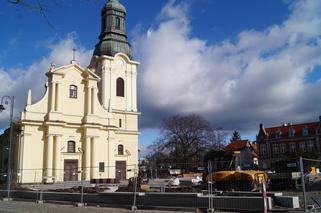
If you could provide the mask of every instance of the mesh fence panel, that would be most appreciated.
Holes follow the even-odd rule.
[[[321,208],[321,172],[320,174],[321,166],[321,160],[302,158],[302,170],[304,178],[305,185],[304,190],[305,188],[305,192],[303,196],[305,196],[306,204],[306,208]]]

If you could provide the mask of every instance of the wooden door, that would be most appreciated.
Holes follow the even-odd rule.
[[[121,180],[126,180],[126,161],[116,161],[116,181],[119,182]]]
[[[65,160],[64,163],[64,181],[78,181],[78,160]]]

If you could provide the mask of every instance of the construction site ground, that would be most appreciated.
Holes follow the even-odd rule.
[[[119,208],[112,208],[92,206],[81,207],[77,207],[73,205],[57,203],[51,203],[37,204],[33,202],[17,201],[9,201],[5,202],[1,201],[0,204],[0,213],[90,213],[128,213],[133,211],[127,209]],[[133,212],[142,213],[172,213],[176,212],[185,213],[196,212],[194,211],[174,210],[170,211],[164,210],[155,210],[147,209],[145,210],[138,210]],[[223,213],[225,212],[219,211],[214,211],[217,212]]]

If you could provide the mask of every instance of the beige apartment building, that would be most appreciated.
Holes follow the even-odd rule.
[[[21,121],[15,125],[15,135],[12,158],[13,177],[18,183],[53,182],[71,181],[80,179],[113,182],[132,177],[137,168],[138,160],[138,118],[140,114],[137,109],[137,67],[139,63],[132,60],[131,49],[127,39],[125,24],[126,9],[116,0],[109,0],[103,8],[101,13],[102,19],[101,33],[90,64],[87,68],[79,65],[75,59],[69,64],[57,68],[53,63],[47,73],[48,80],[45,93],[41,100],[32,103],[31,91],[28,92],[27,103],[25,109],[21,114]]]

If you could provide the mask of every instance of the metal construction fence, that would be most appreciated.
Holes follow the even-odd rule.
[[[321,166],[321,160],[300,158],[282,163],[276,163],[279,167],[263,171],[257,166],[236,166],[235,162],[221,160],[217,161],[207,161],[203,167],[199,162],[184,164],[179,163],[144,165],[123,165],[91,167],[83,167],[71,166],[60,170],[52,169],[42,169],[14,170],[9,173],[0,173],[0,181],[3,197],[10,197],[10,193],[14,196],[42,201],[48,199],[61,199],[57,193],[72,194],[72,202],[82,203],[94,201],[91,196],[100,196],[96,194],[115,192],[115,196],[119,193],[130,193],[125,195],[131,199],[126,201],[126,205],[130,204],[134,207],[138,205],[142,205],[151,199],[146,193],[164,193],[181,194],[196,193],[195,202],[201,202],[210,210],[216,209],[220,205],[224,207],[226,200],[233,200],[234,208],[253,208],[248,206],[241,206],[246,204],[245,199],[257,199],[264,202],[259,205],[267,209],[281,205],[276,201],[271,202],[272,198],[280,195],[299,198],[299,207],[303,209],[311,208],[312,204],[316,209],[321,199],[321,176],[320,172]],[[10,185],[7,180],[8,175],[12,175]],[[179,179],[180,184],[175,184],[175,179]],[[109,203],[113,199],[117,205],[116,198],[110,198]]]
[[[303,177],[302,179],[304,183],[303,190],[303,198],[306,210],[307,209],[312,207],[312,206],[316,209],[321,209],[321,160],[317,159],[301,158],[301,172]]]

